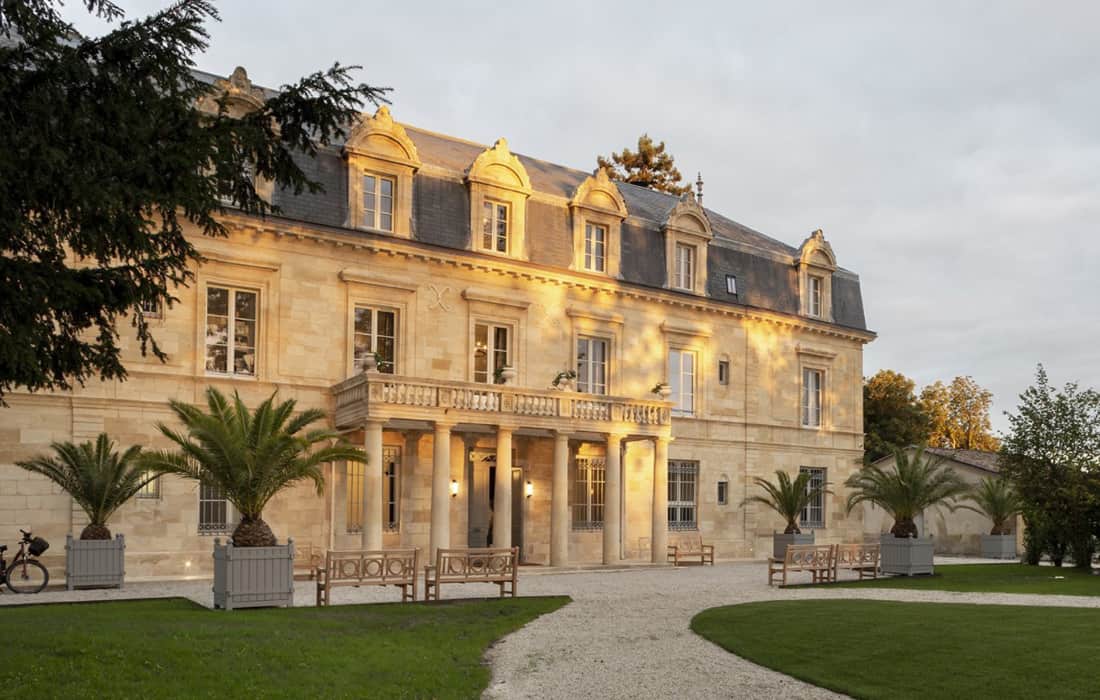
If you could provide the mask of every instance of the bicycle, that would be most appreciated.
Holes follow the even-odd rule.
[[[49,545],[47,541],[39,537],[33,537],[30,532],[20,530],[22,537],[19,548],[10,565],[4,560],[4,552],[8,549],[8,545],[0,545],[0,575],[14,594],[31,594],[41,592],[47,585],[49,578],[48,570],[35,558],[45,552]]]

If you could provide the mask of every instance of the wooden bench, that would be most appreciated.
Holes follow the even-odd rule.
[[[419,549],[330,551],[325,555],[324,566],[317,569],[317,606],[329,605],[331,589],[338,586],[394,585],[402,588],[402,602],[416,601],[417,595],[417,582],[419,559]]]
[[[768,575],[768,582],[769,586],[773,585],[776,574],[782,574],[781,588],[786,586],[788,573],[797,572],[807,572],[811,573],[813,583],[826,582],[831,580],[833,576],[835,545],[788,545],[784,558],[778,559],[773,557],[769,558]]]
[[[519,556],[517,547],[509,548],[487,548],[441,549],[437,551],[436,564],[425,566],[425,600],[440,600],[440,586],[446,583],[494,583],[498,585],[501,599],[507,595],[515,597],[517,592]]]
[[[703,544],[701,536],[682,538],[679,545],[668,545],[667,560],[677,566],[687,563],[697,563],[693,560],[698,560],[698,565],[714,564],[714,545]]]
[[[858,573],[860,581],[866,578],[878,578],[880,572],[881,556],[881,548],[879,544],[838,544],[835,551],[832,578],[833,582],[837,580],[837,573],[840,568]]]
[[[310,580],[314,579],[317,571],[322,565],[324,561],[324,552],[320,547],[307,542],[302,543],[295,539],[295,553],[293,567],[293,571],[295,575],[307,575]]]

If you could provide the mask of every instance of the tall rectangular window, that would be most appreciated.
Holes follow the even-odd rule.
[[[677,243],[675,247],[674,287],[681,290],[694,291],[695,267],[695,257],[696,251],[695,247],[687,244]]]
[[[507,204],[486,200],[483,203],[482,230],[482,249],[503,253],[508,253],[509,219],[509,209]]]
[[[816,369],[803,368],[802,393],[801,424],[805,427],[812,427],[816,428],[822,426],[822,405],[824,372]]]
[[[602,395],[607,393],[608,361],[608,340],[581,336],[577,342],[577,391]]]
[[[395,185],[394,179],[373,174],[365,174],[362,180],[363,202],[363,221],[366,226],[386,231],[393,231],[393,220]]]
[[[160,478],[157,477],[143,486],[135,495],[136,498],[145,499],[160,499]],[[142,477],[145,478],[150,474],[146,473]]]
[[[354,310],[353,349],[355,373],[361,372],[367,357],[376,354],[378,361],[378,372],[395,374],[396,351],[397,315],[396,310],[360,306],[356,306]]]
[[[673,415],[682,416],[693,416],[695,411],[694,400],[694,388],[696,356],[695,352],[679,350],[669,350],[668,369],[669,384],[672,392],[670,399],[676,404],[672,410]]]
[[[808,312],[810,316],[817,318],[822,317],[822,292],[823,278],[811,275],[808,279],[809,288],[808,293]]]
[[[606,227],[586,222],[585,230],[584,269],[601,273],[606,271],[606,253],[607,231]]]
[[[230,526],[230,505],[221,489],[216,486],[202,483],[199,490],[199,533],[215,533],[226,532]]]
[[[400,520],[400,474],[401,448],[396,446],[384,446],[382,450],[383,484],[383,500],[382,526],[385,531],[398,532]],[[362,532],[364,507],[363,496],[363,480],[366,466],[362,463],[350,463],[346,464],[346,497],[345,520],[347,533]]]
[[[825,496],[824,492],[818,492],[803,510],[800,517],[800,524],[808,527],[821,528],[825,527]],[[806,485],[808,489],[822,488],[826,482],[826,468],[800,467],[800,473],[806,473],[810,475],[810,482]]]
[[[737,281],[735,275],[726,275],[726,281],[727,293],[731,295],[737,295]]]
[[[474,381],[485,383],[503,383],[499,373],[503,368],[510,365],[510,327],[484,323],[476,323],[475,327],[474,350]]]
[[[729,360],[720,360],[718,364],[718,377],[720,385],[729,385],[730,365]]]
[[[573,494],[571,509],[573,530],[602,529],[604,520],[604,491],[606,463],[604,457],[576,457]]]
[[[668,464],[668,518],[669,528],[673,530],[693,530],[697,528],[697,521],[696,517],[697,505],[698,462],[692,461],[670,460]]]
[[[206,304],[206,372],[238,376],[256,376],[258,292],[208,285]]]

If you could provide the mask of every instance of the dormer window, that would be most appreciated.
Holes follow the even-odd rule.
[[[708,248],[713,236],[706,213],[691,192],[684,194],[669,213],[662,227],[666,246],[666,287],[702,296],[707,294],[707,258]]]
[[[607,227],[587,222],[585,226],[584,257],[584,270],[602,273],[606,271],[606,261]]]
[[[394,179],[370,173],[365,173],[362,179],[363,205],[363,225],[369,228],[373,228],[389,232],[393,232],[393,218],[396,184]]]
[[[808,278],[809,289],[808,290],[808,315],[817,318],[822,317],[822,298],[823,278],[819,276],[811,275]]]
[[[470,212],[471,248],[476,251],[526,260],[528,254],[525,238],[527,201],[532,191],[530,180],[519,158],[510,152],[506,140],[502,138],[478,155],[467,171],[466,179],[470,197]]]
[[[677,243],[675,247],[675,259],[674,268],[675,274],[673,287],[685,291],[695,291],[695,268],[696,250],[695,246],[682,243]]]
[[[831,289],[832,275],[837,268],[834,253],[821,231],[817,229],[802,244],[797,261],[799,283],[800,309],[804,316],[829,322],[833,320]]]
[[[483,203],[482,232],[482,249],[507,254],[509,250],[509,208],[508,204],[498,202],[486,199]]]
[[[363,118],[350,135],[343,151],[348,161],[348,192],[347,226],[375,232],[381,231],[398,237],[411,238],[412,186],[414,174],[421,165],[416,147],[401,125],[394,121],[387,106],[381,106],[373,116]]]
[[[573,269],[615,278],[620,277],[621,239],[622,223],[628,212],[621,194],[605,169],[601,168],[582,182],[573,194],[569,204],[573,235]]]

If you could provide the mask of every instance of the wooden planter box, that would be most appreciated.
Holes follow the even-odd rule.
[[[69,533],[66,537],[66,586],[69,591],[79,587],[123,587],[125,568],[124,559],[125,549],[124,536],[120,533],[112,540],[85,540],[75,539]]]
[[[888,533],[881,536],[881,571],[885,573],[910,576],[915,575],[930,575],[934,573],[933,564],[934,554],[933,541],[931,537],[921,538],[897,538]]]
[[[813,545],[815,542],[815,535],[813,531],[797,534],[773,533],[773,558],[780,560],[785,559],[787,545]]]
[[[293,581],[294,551],[293,539],[289,539],[287,544],[268,547],[236,547],[230,542],[223,545],[219,537],[214,543],[214,607],[227,610],[250,607],[292,607],[294,586]]]
[[[1005,535],[981,535],[981,557],[995,559],[1017,559],[1017,547],[1016,536],[1014,533]]]

